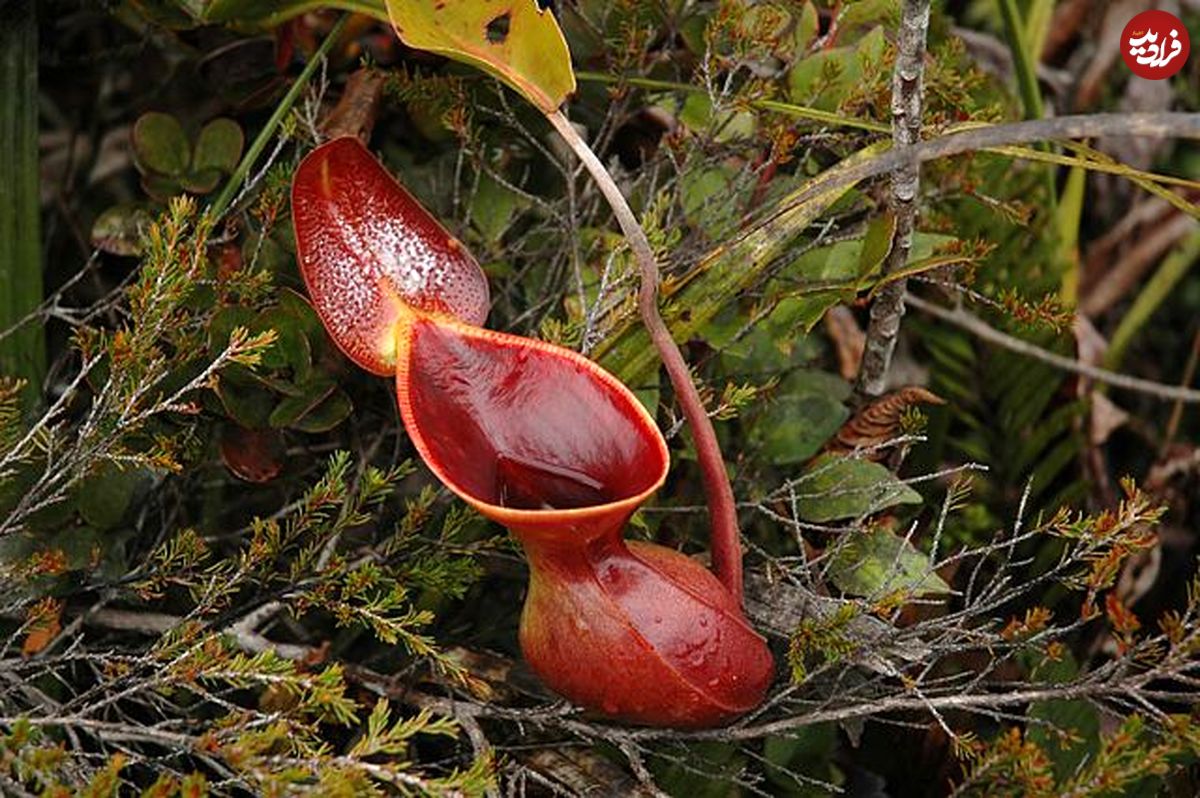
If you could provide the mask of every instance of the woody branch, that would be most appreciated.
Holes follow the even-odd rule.
[[[930,0],[904,0],[902,7],[897,57],[893,75],[891,106],[894,150],[903,154],[918,143],[920,138],[925,50],[930,8]],[[904,310],[905,279],[890,281],[881,289],[871,309],[866,341],[856,388],[858,397],[879,396],[885,388],[887,374],[896,343]],[[908,260],[916,224],[920,171],[919,160],[905,157],[892,174],[890,207],[895,217],[895,228],[890,252],[884,264],[884,275],[901,270]]]

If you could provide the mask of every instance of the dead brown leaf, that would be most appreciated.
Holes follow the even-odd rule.
[[[1105,312],[1131,292],[1147,272],[1177,243],[1196,229],[1199,223],[1194,219],[1181,213],[1177,212],[1137,237],[1134,244],[1092,281],[1079,301],[1080,312],[1093,318]]]
[[[839,305],[830,309],[823,319],[828,334],[834,345],[842,378],[852,382],[855,378],[859,370],[865,346],[866,337],[850,309],[845,306]]]
[[[648,798],[657,794],[654,790],[638,783],[612,761],[586,749],[575,747],[538,748],[520,756],[523,765],[539,772],[553,783],[565,788],[566,794],[587,795],[620,795],[635,798]]]
[[[356,70],[349,78],[340,100],[321,123],[322,133],[331,139],[346,136],[354,136],[366,143],[374,127],[384,85],[385,74],[382,70],[367,68]]]
[[[945,403],[943,399],[925,388],[917,386],[907,386],[891,392],[874,400],[862,408],[843,424],[834,438],[825,448],[829,451],[844,453],[862,449],[871,449],[867,455],[871,460],[882,460],[886,455],[886,451],[878,447],[897,437],[901,431],[901,421],[905,411],[914,406],[924,404],[940,405]]]
[[[1091,397],[1091,405],[1089,439],[1092,446],[1100,446],[1107,441],[1112,432],[1124,425],[1129,419],[1129,414],[1114,403],[1105,395],[1094,391]]]

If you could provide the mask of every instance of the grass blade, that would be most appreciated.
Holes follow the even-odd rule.
[[[16,3],[7,5],[8,13],[0,30],[0,331],[8,332],[0,338],[0,374],[25,380],[27,397],[34,401],[40,393],[45,371],[45,345],[42,326],[32,322],[13,329],[37,308],[43,297],[40,234],[37,92],[38,80],[36,3]]]

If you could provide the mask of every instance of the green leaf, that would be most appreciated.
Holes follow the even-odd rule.
[[[479,185],[471,204],[471,220],[485,242],[491,244],[498,244],[510,225],[515,214],[525,203],[523,198],[486,173],[482,173],[479,178]]]
[[[681,101],[676,94],[664,95],[656,100],[656,104],[678,118],[679,122],[692,131],[706,136],[711,135],[715,141],[723,143],[746,139],[753,135],[757,126],[757,118],[753,112],[732,107],[722,108],[718,113],[714,113],[712,99],[705,93],[688,93]]]
[[[891,251],[896,225],[895,214],[886,212],[873,218],[868,226],[859,255],[858,268],[857,272],[860,277],[872,274],[878,269]]]
[[[1039,724],[1029,724],[1029,737],[1047,753],[1054,765],[1055,773],[1059,779],[1067,780],[1088,755],[1094,755],[1099,748],[1099,719],[1095,707],[1083,700],[1055,700],[1035,703],[1030,708],[1028,714],[1029,718],[1046,721],[1054,730],[1080,738],[1074,742]]]
[[[148,476],[144,470],[131,468],[118,468],[115,464],[107,463],[96,474],[87,478],[81,485],[78,492],[77,509],[84,520],[96,530],[103,531],[116,526],[126,514],[138,485]]]
[[[230,367],[225,370],[215,390],[229,418],[237,422],[240,426],[250,429],[256,429],[266,426],[275,405],[274,395],[268,390],[260,386],[248,372],[238,367]]]
[[[875,527],[860,533],[850,533],[854,536],[838,545],[830,562],[829,575],[833,584],[846,593],[865,596],[901,590],[910,595],[947,594],[951,589],[931,568],[929,557],[914,547],[906,540],[883,528]]]
[[[132,134],[133,148],[136,164],[144,174],[152,173],[174,177],[182,176],[188,169],[191,159],[191,147],[179,121],[169,113],[149,112],[141,116],[135,123]]]
[[[213,317],[209,325],[209,357],[215,357],[229,345],[230,337],[234,329],[240,327],[251,329],[255,323],[256,315],[254,311],[248,308],[239,306],[230,306],[219,309]]]
[[[812,106],[824,110],[831,111],[835,109],[851,85],[846,75],[853,60],[853,50],[847,46],[819,51],[797,62],[789,74],[789,96],[793,102]]]
[[[799,483],[799,514],[804,521],[819,523],[840,519],[861,517],[898,504],[921,504],[922,497],[883,466],[869,461],[828,454],[819,458],[807,467]]]
[[[781,300],[772,316],[789,320],[792,326],[808,332],[822,319],[826,311],[834,305],[851,301],[857,293],[871,286],[870,274],[876,273],[891,247],[895,219],[885,213],[869,226],[865,238],[838,242],[805,252],[781,271],[781,275],[799,287],[793,290],[794,295]],[[908,262],[910,266],[930,257],[935,247],[954,239],[943,235],[918,233],[914,239]]]
[[[284,288],[279,291],[278,298],[279,307],[297,319],[301,331],[310,339],[310,345],[325,336],[324,327],[318,315],[306,297],[289,288]]]
[[[735,193],[733,177],[729,170],[716,168],[712,169],[689,169],[680,177],[680,193],[682,209],[689,223],[700,230],[712,240],[721,240],[734,229],[739,217],[739,203],[729,201]]]
[[[829,795],[827,789],[815,782],[809,781],[806,777],[836,784],[844,780],[834,764],[834,757],[838,744],[838,727],[831,723],[820,723],[797,729],[785,736],[771,736],[764,739],[763,752],[767,777],[780,791],[780,795],[813,797]]]
[[[552,13],[541,9],[535,0],[387,0],[388,13],[399,37],[408,46],[437,53],[482,69],[506,83],[545,113],[553,113],[576,87],[567,44]]]
[[[816,37],[819,30],[819,16],[815,6],[810,0],[806,0],[799,11],[794,34],[796,51],[798,55],[803,55]]]
[[[221,173],[230,174],[236,167],[241,155],[244,143],[244,136],[241,128],[234,120],[222,117],[211,120],[201,130],[197,140],[192,160],[192,172],[204,170],[216,170]]]
[[[201,195],[211,193],[220,183],[222,174],[219,169],[210,168],[192,171],[180,178],[180,185],[189,193]]]
[[[881,54],[885,43],[882,24],[896,16],[899,4],[896,0],[858,0],[846,4],[838,18],[838,38],[844,41],[858,41],[857,47],[877,59]],[[865,35],[861,32],[869,29]]]
[[[809,225],[851,189],[846,187],[823,192],[798,202],[805,189],[801,187],[780,200],[764,222],[717,247],[700,260],[692,270],[662,288],[664,317],[676,341],[687,340],[697,335],[746,288],[756,283],[795,243]],[[657,367],[657,354],[641,324],[628,323],[600,343],[594,351],[595,359],[627,383],[639,384]],[[888,143],[884,142],[863,148],[828,170],[824,175],[830,177],[855,167],[884,149]]]
[[[165,203],[171,198],[183,192],[183,187],[178,179],[153,173],[148,173],[143,175],[140,182],[143,190],[150,198]]]
[[[282,428],[294,425],[307,414],[313,410],[332,394],[336,386],[333,380],[326,378],[318,378],[301,386],[301,390],[297,395],[287,396],[281,400],[269,417],[270,426],[276,428]]]
[[[291,424],[292,428],[309,433],[320,433],[329,431],[349,417],[353,410],[352,402],[341,388],[336,388],[327,398],[301,418]]]
[[[1057,778],[1066,781],[1086,757],[1094,756],[1100,748],[1100,718],[1094,706],[1085,700],[1055,700],[1032,703],[1027,713],[1030,718],[1046,721],[1048,725],[1030,724],[1028,730],[1029,739],[1039,745],[1052,760]],[[1079,674],[1078,665],[1069,650],[1063,652],[1059,659],[1051,660],[1039,652],[1030,654],[1029,659],[1033,660],[1032,675],[1038,684],[1060,684],[1075,680]],[[1072,742],[1051,730],[1067,733],[1079,739]]]
[[[821,110],[834,111],[863,78],[864,69],[868,63],[879,63],[886,44],[882,27],[875,27],[852,47],[848,46],[819,51],[797,62],[789,74],[789,92],[794,103],[809,104]]]
[[[691,798],[728,798],[732,793],[729,781],[744,771],[748,760],[737,744],[725,742],[680,743],[679,756],[671,758],[656,758],[651,760],[655,781],[667,795],[684,796]]]
[[[311,347],[304,331],[305,323],[302,319],[277,306],[260,315],[251,329],[255,332],[276,331],[279,335],[274,344],[264,352],[261,362],[268,369],[291,368],[294,375],[302,380],[308,376],[312,362]]]
[[[779,465],[790,465],[807,461],[838,430],[850,413],[838,397],[845,393],[843,385],[830,385],[831,381],[842,382],[831,375],[805,371],[790,376],[777,392],[777,397],[754,423],[751,433],[751,441],[761,446],[761,453],[769,462]]]
[[[860,265],[863,261],[863,241],[859,239],[838,242],[829,246],[817,248],[804,253],[781,272],[800,285],[794,295],[781,300],[773,315],[781,319],[789,319],[792,325],[810,331],[821,319],[830,307],[852,300],[856,293]]]

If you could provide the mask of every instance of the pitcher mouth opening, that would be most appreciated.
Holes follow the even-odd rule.
[[[425,463],[452,490],[490,518],[506,524],[573,520],[631,512],[664,483],[670,460],[665,442],[653,420],[630,390],[596,364],[576,352],[544,342],[476,327],[445,316],[414,312],[397,327],[397,398],[406,427]]]

